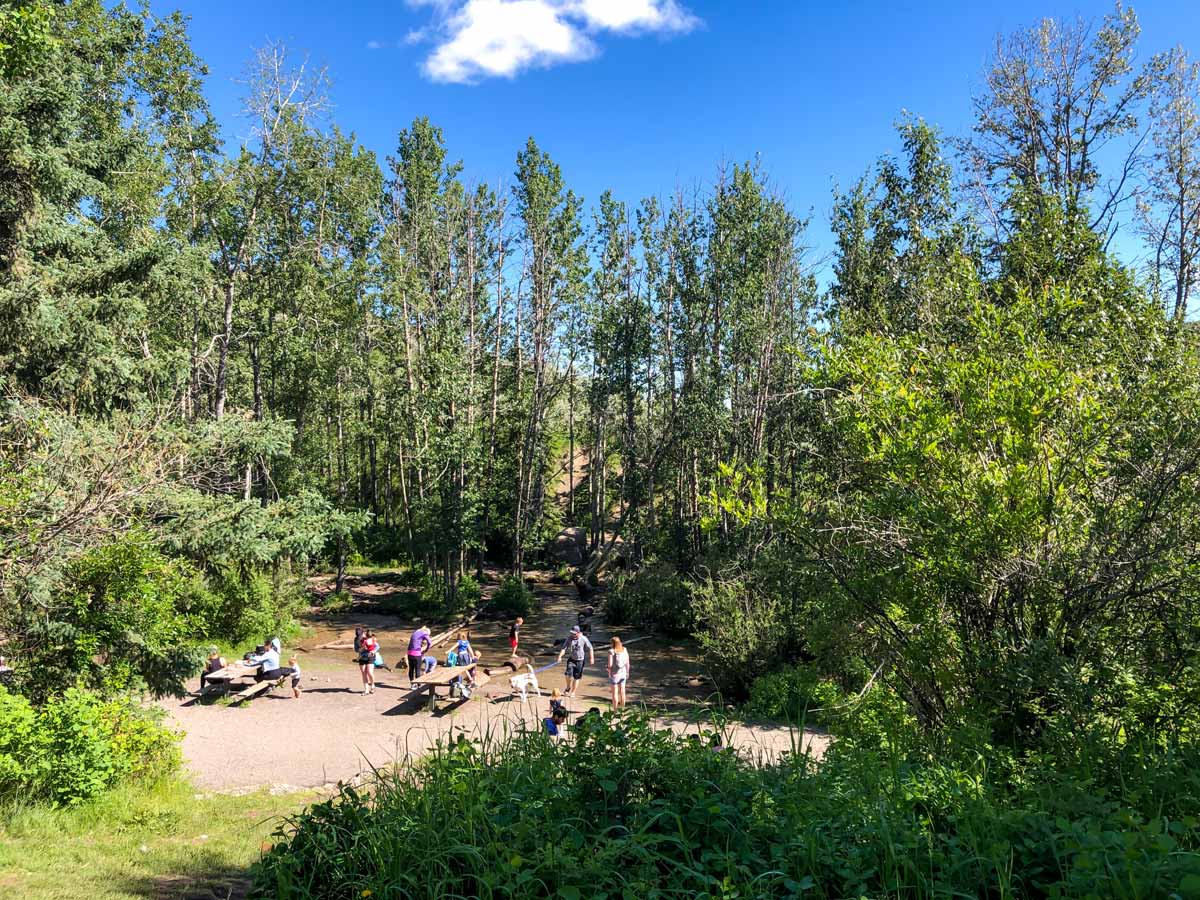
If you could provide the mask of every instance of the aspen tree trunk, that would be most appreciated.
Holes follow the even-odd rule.
[[[224,283],[223,328],[218,343],[219,347],[218,364],[215,389],[214,418],[219,421],[223,419],[226,404],[227,392],[228,362],[232,331],[234,304],[234,287],[231,277]]]
[[[568,369],[568,444],[568,502],[567,523],[570,527],[575,525],[575,499],[574,495],[575,481],[575,381],[574,372],[574,348],[572,344],[571,354]]]

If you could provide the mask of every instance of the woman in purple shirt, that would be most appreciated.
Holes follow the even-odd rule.
[[[415,631],[410,638],[407,653],[408,669],[410,683],[415,681],[422,672],[424,655],[431,646],[430,631],[428,627],[422,626]]]

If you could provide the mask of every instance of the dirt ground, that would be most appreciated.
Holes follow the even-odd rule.
[[[239,791],[267,785],[279,789],[315,787],[355,779],[375,768],[412,759],[447,737],[499,735],[523,728],[537,728],[548,713],[549,690],[564,687],[562,664],[537,674],[544,696],[523,701],[512,695],[506,674],[497,676],[466,701],[441,702],[433,715],[410,693],[406,673],[397,669],[415,623],[371,612],[365,602],[345,617],[313,620],[313,632],[296,647],[284,647],[284,660],[294,652],[302,671],[302,697],[293,700],[290,688],[281,688],[237,707],[191,699],[161,701],[173,725],[184,732],[182,748],[187,766],[198,786],[215,791]],[[631,659],[629,704],[648,707],[663,726],[682,732],[713,728],[712,694],[693,644],[640,635],[634,629],[615,629],[627,643]],[[543,602],[540,611],[528,617],[522,629],[521,652],[535,651],[535,668],[553,663],[558,651],[553,643],[566,637],[581,605],[573,587],[541,581],[534,587]],[[736,726],[725,729],[727,742],[748,758],[770,759],[803,747],[818,757],[829,741],[824,735],[776,726]],[[375,630],[391,672],[376,670],[376,693],[363,696],[360,673],[350,650],[318,650],[361,623]],[[593,706],[608,710],[607,650],[597,650],[595,665],[588,667],[577,696],[564,702],[576,715]],[[508,622],[478,622],[469,627],[472,643],[485,667],[508,657]],[[376,579],[349,586],[358,601],[373,599],[388,586]],[[595,616],[591,638],[597,649],[607,645],[613,633]],[[436,648],[441,659],[452,644],[449,640]],[[188,686],[198,691],[198,679]]]

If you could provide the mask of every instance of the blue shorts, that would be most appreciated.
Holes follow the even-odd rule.
[[[583,660],[568,660],[566,670],[566,677],[570,679],[577,680],[581,679],[584,671],[585,666]]]

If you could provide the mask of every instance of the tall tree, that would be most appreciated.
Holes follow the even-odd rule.
[[[1003,204],[1011,186],[1020,185],[1031,196],[1049,195],[1065,210],[1086,210],[1090,227],[1102,234],[1111,235],[1119,223],[1118,212],[1133,190],[1140,140],[1118,143],[1136,131],[1138,109],[1148,92],[1149,80],[1133,68],[1140,27],[1133,10],[1117,4],[1115,10],[1097,22],[1044,19],[1036,26],[998,39],[983,91],[975,100],[976,122],[967,150],[986,204],[996,214],[997,224],[1004,225]],[[1106,179],[1102,167],[1105,156],[1118,160]]]
[[[1151,64],[1153,91],[1150,109],[1151,131],[1154,147],[1147,174],[1148,193],[1139,205],[1143,233],[1153,252],[1153,272],[1156,284],[1170,305],[1175,320],[1182,321],[1187,312],[1191,295],[1200,277],[1200,115],[1196,106],[1200,100],[1200,63],[1192,62],[1182,47],[1155,57]]]

